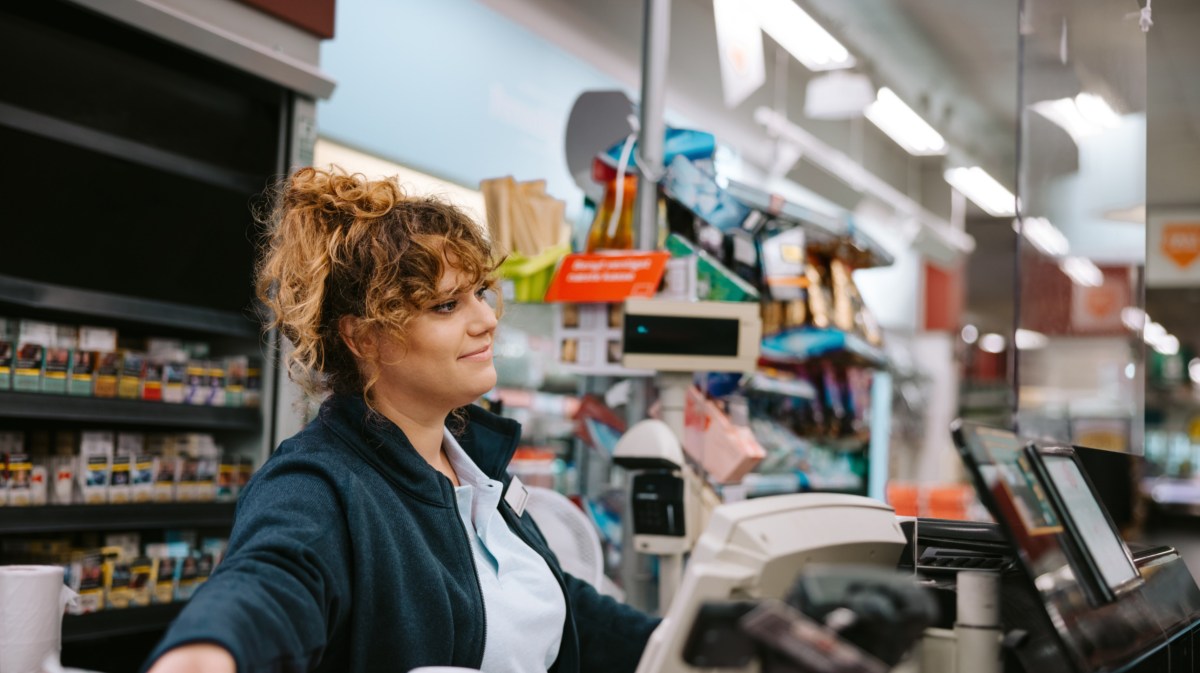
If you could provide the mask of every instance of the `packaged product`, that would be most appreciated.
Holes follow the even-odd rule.
[[[121,352],[113,351],[102,351],[97,353],[97,358],[94,370],[94,396],[104,398],[116,398],[118,391],[118,380],[121,374],[122,362]]]
[[[254,363],[248,366],[247,371],[245,389],[243,395],[243,406],[255,408],[259,407],[261,403],[261,368]]]
[[[181,359],[168,359],[163,362],[163,382],[162,399],[167,402],[174,403],[183,403],[185,399],[185,383],[187,375],[187,362]]]
[[[94,377],[95,369],[98,359],[96,351],[90,351],[77,348],[72,352],[67,384],[67,393],[71,395],[84,396],[92,396],[94,388]]]
[[[36,392],[41,390],[42,373],[46,349],[54,343],[55,327],[52,323],[23,319],[19,321],[13,370],[12,386],[14,390]]]
[[[72,356],[78,345],[78,331],[74,326],[62,325],[55,325],[52,341],[46,348],[43,366],[42,379],[42,392],[64,394],[68,393],[68,381]]]
[[[147,356],[145,360],[143,381],[141,393],[141,399],[152,401],[162,401],[164,390],[165,363],[162,359],[152,356]]]
[[[245,405],[245,393],[249,363],[248,356],[232,356],[225,359],[225,369],[226,373],[225,386],[225,405],[233,407],[241,407]]]
[[[71,609],[72,614],[82,614],[102,610],[105,606],[105,592],[104,559],[99,550],[76,553],[72,561],[74,570],[73,575],[79,578],[79,583],[77,589],[78,599]]]
[[[130,606],[144,607],[151,604],[155,585],[155,580],[157,569],[157,560],[144,556],[137,556],[129,562],[130,574],[129,588],[130,592],[129,602]]]
[[[210,361],[207,370],[207,374],[208,388],[206,396],[206,404],[213,406],[226,406],[226,372],[224,365],[221,361]]]
[[[207,403],[207,396],[209,391],[207,375],[208,377],[207,367],[203,361],[188,361],[185,371],[186,375],[183,393],[183,402],[189,404],[202,405]]]
[[[12,506],[30,506],[31,502],[32,463],[29,454],[22,451],[10,451],[7,455],[8,486],[7,491],[7,505]]]
[[[122,355],[120,372],[117,391],[118,397],[128,399],[138,399],[142,397],[142,389],[145,379],[145,372],[146,358],[144,354],[131,351],[124,351]]]
[[[12,387],[12,370],[15,353],[15,336],[16,326],[13,320],[0,317],[0,391],[7,390]]]
[[[79,476],[82,503],[91,504],[102,504],[109,502],[108,491],[113,461],[114,447],[114,437],[112,432],[98,431],[89,431],[81,433],[80,448],[80,461]]]

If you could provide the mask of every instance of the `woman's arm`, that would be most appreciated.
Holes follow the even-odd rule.
[[[269,462],[241,496],[227,553],[209,580],[200,586],[152,654],[147,664],[168,656],[174,650],[201,643],[217,646],[229,654],[240,671],[282,670],[293,671],[312,670],[323,654],[337,625],[345,622],[350,608],[351,572],[349,534],[338,486],[328,467],[317,461],[289,457]]]

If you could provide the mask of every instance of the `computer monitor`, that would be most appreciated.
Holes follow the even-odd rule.
[[[1047,634],[1033,633],[1034,638],[1050,640],[1029,649],[1050,656],[1051,651],[1060,651],[1066,658],[1064,664],[1076,671],[1114,670],[1116,666],[1135,660],[1164,637],[1164,625],[1178,622],[1169,609],[1163,612],[1139,588],[1138,573],[1070,447],[1039,447],[1009,431],[956,420],[952,428],[955,443],[980,498],[1015,549],[1025,590],[1037,598]],[[1092,542],[1091,535],[1104,534]]]
[[[873,564],[895,569],[906,541],[891,507],[866,497],[837,494],[807,493],[774,496],[721,505],[715,508],[691,555],[681,586],[658,628],[653,633],[637,669],[638,673],[680,673],[697,670],[683,661],[683,652],[687,637],[703,602],[785,597],[802,570],[810,563],[846,563]]]
[[[1107,511],[1103,507],[1094,486],[1084,470],[1077,454],[1071,446],[1041,445],[1036,443],[1030,446],[1030,454],[1061,514],[1066,532],[1073,544],[1082,550],[1081,556],[1088,567],[1080,571],[1092,574],[1092,581],[1106,588],[1109,599],[1140,581],[1141,577],[1128,548]]]

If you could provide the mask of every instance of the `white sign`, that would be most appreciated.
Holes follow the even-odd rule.
[[[713,4],[720,68],[725,103],[728,108],[735,107],[765,83],[765,69],[761,27],[756,13],[747,9],[746,3],[741,0],[714,0]]]
[[[1200,287],[1200,211],[1150,211],[1147,227],[1146,269],[1146,287]]]

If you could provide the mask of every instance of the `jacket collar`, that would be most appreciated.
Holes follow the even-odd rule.
[[[399,427],[386,418],[370,409],[360,396],[333,395],[322,404],[317,421],[325,424],[359,455],[397,487],[422,500],[442,506],[452,506],[453,485],[421,457]],[[520,425],[515,421],[492,414],[477,406],[466,406],[467,420],[466,429],[454,434],[469,458],[490,478],[507,483],[505,470],[516,450],[520,434]],[[456,421],[453,416],[448,419],[448,425],[454,430]]]

